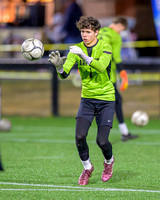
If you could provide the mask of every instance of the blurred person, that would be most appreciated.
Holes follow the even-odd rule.
[[[49,42],[54,43],[63,43],[64,39],[66,35],[66,34],[62,29],[64,20],[64,16],[62,12],[60,11],[59,11],[55,13],[53,19],[53,21],[51,25],[46,27],[45,32],[46,32],[46,36],[49,40]]]
[[[27,24],[28,26],[37,27],[43,27],[45,23],[45,7],[41,2],[40,0],[38,0],[38,1],[31,5],[29,5],[27,9],[29,10],[29,15],[27,20]]]
[[[138,55],[135,48],[134,47],[130,48],[131,47],[124,47],[126,48],[122,48],[121,51],[121,56],[122,60],[125,60],[136,59],[138,58],[137,54]],[[122,31],[121,36],[122,40],[122,44],[124,42],[128,43],[126,42],[133,42],[137,40],[136,35],[135,33],[131,33],[131,32],[129,29],[125,31]]]
[[[66,33],[66,36],[64,40],[64,43],[77,43],[82,41],[80,33],[76,27],[76,21],[78,21],[83,14],[81,7],[80,7],[76,1],[77,0],[64,0],[66,8],[64,16],[64,22],[62,30]]]
[[[114,86],[115,90],[115,98],[116,96],[115,107],[116,114],[118,121],[119,125],[119,129],[121,133],[121,140],[124,141],[137,138],[139,136],[131,134],[128,129],[127,125],[124,120],[123,112],[122,107],[122,97],[118,91],[116,82],[117,72],[119,73],[122,79],[122,83],[120,89],[122,91],[126,90],[128,86],[128,77],[126,72],[123,67],[122,63],[121,54],[121,50],[122,40],[120,34],[123,31],[127,29],[128,25],[127,19],[123,17],[119,16],[120,17],[115,18],[111,24],[107,27],[104,27],[100,29],[99,33],[98,38],[106,42],[111,45],[112,49],[112,53],[111,72],[111,80]]]
[[[121,37],[122,39],[122,43],[125,42],[132,42],[137,40],[137,34],[135,32],[131,32],[131,30],[135,28],[136,23],[136,19],[131,17],[127,17],[128,27],[126,30],[120,32]],[[133,47],[131,48],[126,46],[125,48],[121,48],[121,56],[122,60],[137,59],[138,55],[137,50]]]
[[[78,22],[76,23],[77,27],[81,33],[82,41],[74,46],[70,46],[70,51],[67,56],[67,58],[61,57],[58,51],[52,52],[49,56],[49,60],[56,68],[59,76],[63,79],[67,78],[75,62],[78,62],[78,67],[82,82],[81,102],[78,111],[76,118],[76,126],[75,137],[77,149],[79,153],[79,156],[84,168],[82,173],[79,178],[78,183],[80,185],[87,185],[94,169],[94,167],[90,159],[89,152],[89,148],[87,142],[87,138],[88,132],[94,118],[96,118],[97,128],[97,136],[96,141],[102,152],[104,156],[104,169],[101,178],[103,182],[108,181],[112,177],[114,160],[111,143],[109,141],[109,134],[112,127],[112,123],[114,114],[115,106],[115,94],[114,87],[109,77],[111,56],[112,54],[111,50],[111,46],[101,40],[98,40],[97,37],[99,30],[101,26],[99,22],[96,18],[92,17],[86,17],[82,16]]]

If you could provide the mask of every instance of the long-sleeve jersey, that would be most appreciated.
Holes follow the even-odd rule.
[[[109,101],[114,101],[115,99],[115,93],[113,85],[111,81],[110,80],[110,64],[112,52],[112,49],[110,45],[101,40],[98,40],[96,44],[92,47],[86,47],[83,42],[76,44],[76,46],[80,47],[87,56],[89,56],[93,57],[93,59],[89,66],[87,63],[77,55],[70,52],[68,53],[67,58],[63,66],[64,71],[63,74],[58,74],[62,79],[67,77],[63,75],[68,74],[75,63],[76,62],[78,63],[78,67],[80,74],[82,82],[82,86],[81,97],[86,98],[90,98]]]
[[[112,29],[108,27],[104,27],[100,29],[99,33],[98,38],[106,42],[110,45],[111,45],[112,49],[112,54],[111,71],[111,80],[114,84],[116,82],[116,78],[117,70],[120,71],[122,70],[121,50],[122,40],[120,34],[115,31]]]

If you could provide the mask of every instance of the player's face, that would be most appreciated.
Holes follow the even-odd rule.
[[[116,27],[118,33],[120,33],[120,32],[125,30],[125,27],[120,23],[118,23]]]
[[[81,32],[81,36],[84,43],[87,47],[88,47],[92,46],[96,44],[97,40],[98,31],[94,32],[93,30],[89,29],[82,29]]]

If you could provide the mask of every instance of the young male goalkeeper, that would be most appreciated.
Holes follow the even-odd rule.
[[[120,16],[120,17],[115,18],[111,24],[110,23],[109,27],[105,27],[101,28],[99,32],[98,39],[101,39],[111,45],[112,49],[112,54],[111,73],[111,80],[114,85],[115,91],[115,98],[116,96],[115,107],[116,115],[119,123],[119,127],[121,134],[121,139],[122,141],[126,141],[132,139],[137,138],[137,135],[134,135],[130,133],[124,120],[123,112],[122,107],[122,98],[117,88],[116,84],[116,80],[117,72],[121,74],[120,75],[122,79],[122,83],[120,89],[122,91],[126,90],[128,86],[128,79],[126,71],[123,68],[121,57],[121,50],[122,40],[120,34],[120,32],[126,29],[128,25],[127,20],[126,18]]]
[[[108,181],[112,177],[114,158],[112,152],[112,146],[108,139],[113,119],[115,107],[115,94],[114,87],[110,79],[110,63],[112,54],[112,50],[110,46],[102,40],[98,40],[97,37],[99,30],[101,26],[99,22],[96,18],[92,17],[85,17],[83,15],[77,23],[77,28],[81,31],[82,42],[70,47],[70,51],[68,55],[66,60],[60,57],[59,52],[52,52],[49,56],[49,61],[55,66],[60,77],[65,80],[69,74],[71,69],[77,61],[78,67],[82,81],[82,85],[81,100],[79,108],[76,119],[76,131],[75,136],[77,149],[82,163],[84,167],[83,171],[79,178],[78,183],[80,185],[84,185],[88,184],[90,177],[94,169],[93,165],[90,160],[89,152],[89,148],[87,142],[87,138],[88,132],[94,118],[96,118],[97,128],[97,136],[96,141],[102,152],[104,156],[104,170],[102,174],[101,178],[103,182]]]

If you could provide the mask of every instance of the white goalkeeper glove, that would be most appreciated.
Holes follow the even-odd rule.
[[[49,57],[48,61],[52,63],[56,68],[57,70],[60,74],[63,73],[63,65],[66,59],[66,57],[60,57],[60,55],[59,51],[55,51],[57,52],[52,52],[49,56]]]
[[[87,64],[89,65],[93,59],[93,57],[90,57],[85,54],[80,47],[76,46],[70,46],[70,52],[74,54],[76,54],[81,58],[86,61]]]

